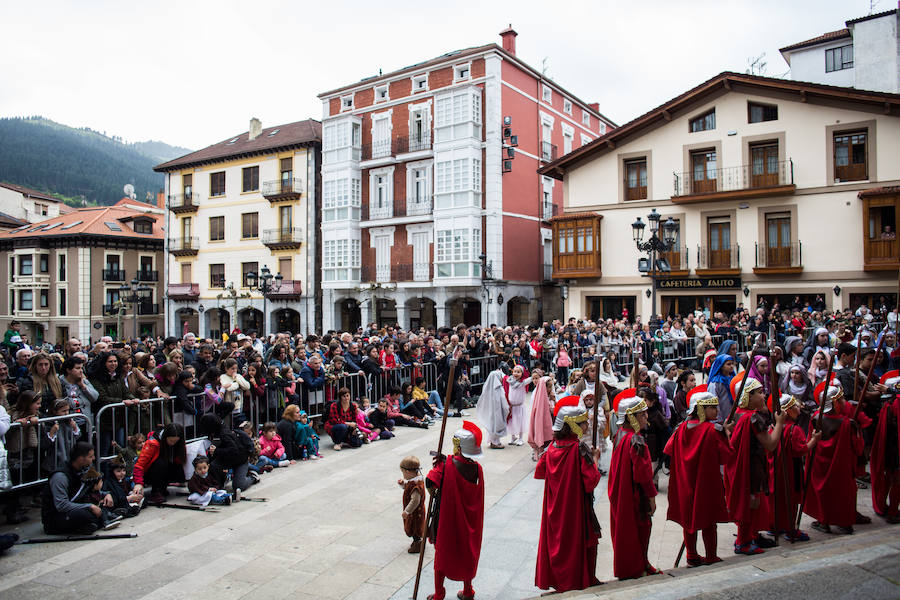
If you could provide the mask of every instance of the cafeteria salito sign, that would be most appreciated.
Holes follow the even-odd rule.
[[[707,289],[739,289],[741,285],[741,279],[738,277],[714,277],[710,278],[682,278],[656,279],[656,288],[666,290],[687,290],[694,289],[698,290]]]

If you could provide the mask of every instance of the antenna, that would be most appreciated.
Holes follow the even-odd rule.
[[[767,65],[767,61],[764,60],[766,54],[764,51],[761,55],[747,58],[748,66],[747,74],[756,75],[765,75]]]
[[[546,78],[549,68],[549,57],[544,57],[542,60],[542,64],[541,75]]]
[[[125,196],[133,200],[136,198],[134,186],[128,182],[123,188]]]

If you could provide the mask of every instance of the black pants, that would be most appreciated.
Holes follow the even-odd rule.
[[[147,470],[144,476],[145,487],[151,487],[154,492],[161,492],[164,496],[168,494],[167,487],[169,483],[176,482],[182,482],[185,480],[183,466],[173,463],[169,463],[158,458]]]
[[[66,514],[59,513],[55,511],[44,515],[42,520],[45,533],[50,534],[64,534],[79,533],[90,534],[100,527],[100,519],[92,513],[89,508],[78,509]]]
[[[343,423],[332,425],[330,436],[334,444],[346,444],[352,447],[359,447],[360,443],[358,437],[355,432],[350,430],[349,426]]]
[[[425,411],[419,406],[417,402],[412,402],[404,408],[402,410],[403,413],[414,417],[418,419],[422,419],[425,415]]]

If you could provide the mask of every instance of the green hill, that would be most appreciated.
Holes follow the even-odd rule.
[[[152,167],[161,162],[188,153],[188,149],[173,147],[162,142],[152,141],[127,144],[120,139],[87,128],[75,129],[40,117],[0,118],[0,180],[25,186],[71,199],[83,196],[90,203],[105,205],[114,203],[123,197],[123,186],[128,183],[134,185],[136,198],[145,199],[148,192],[154,194],[164,188],[164,175],[153,172]]]

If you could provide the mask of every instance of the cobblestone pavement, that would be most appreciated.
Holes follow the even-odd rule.
[[[439,425],[427,430],[400,428],[394,440],[376,442],[358,450],[325,451],[325,459],[275,470],[249,491],[249,495],[270,498],[266,503],[243,502],[215,513],[149,508],[141,516],[126,521],[115,532],[137,532],[137,539],[18,546],[0,560],[0,598],[28,599],[139,598],[227,598],[360,599],[410,598],[417,557],[406,553],[409,541],[402,532],[399,461],[412,453],[425,464],[438,439]],[[731,555],[734,527],[726,524],[719,527],[719,553],[727,561],[718,567],[675,571],[659,578],[613,583],[572,595],[586,598],[614,594],[625,599],[637,596],[686,597],[720,588],[723,578],[731,586],[743,586],[759,580],[763,572],[768,582],[796,572],[802,585],[815,590],[817,568],[835,574],[845,589],[871,592],[867,598],[900,597],[900,590],[888,595],[886,585],[899,580],[897,554],[900,529],[890,529],[877,517],[873,525],[857,527],[857,535],[837,538],[811,531],[812,543],[784,545],[756,558]],[[478,599],[513,599],[537,596],[542,592],[533,585],[543,483],[531,477],[533,466],[528,445],[497,450],[485,449],[486,515],[482,556],[475,584]],[[670,569],[681,542],[681,530],[665,520],[665,494],[659,498],[650,549],[651,561],[660,568]],[[598,578],[611,581],[611,550],[608,534],[609,509],[604,479],[597,494],[597,512],[604,529],[598,561]],[[31,510],[32,522],[16,528],[2,527],[24,537],[41,535],[38,510]],[[431,561],[434,549],[428,547],[419,598],[432,592]],[[861,490],[858,503],[864,513],[871,514],[869,490]],[[446,446],[460,419],[449,419]],[[448,581],[448,597],[453,598],[458,587]],[[756,587],[741,591],[743,598],[755,595]],[[663,476],[659,485],[664,492],[667,484]]]

